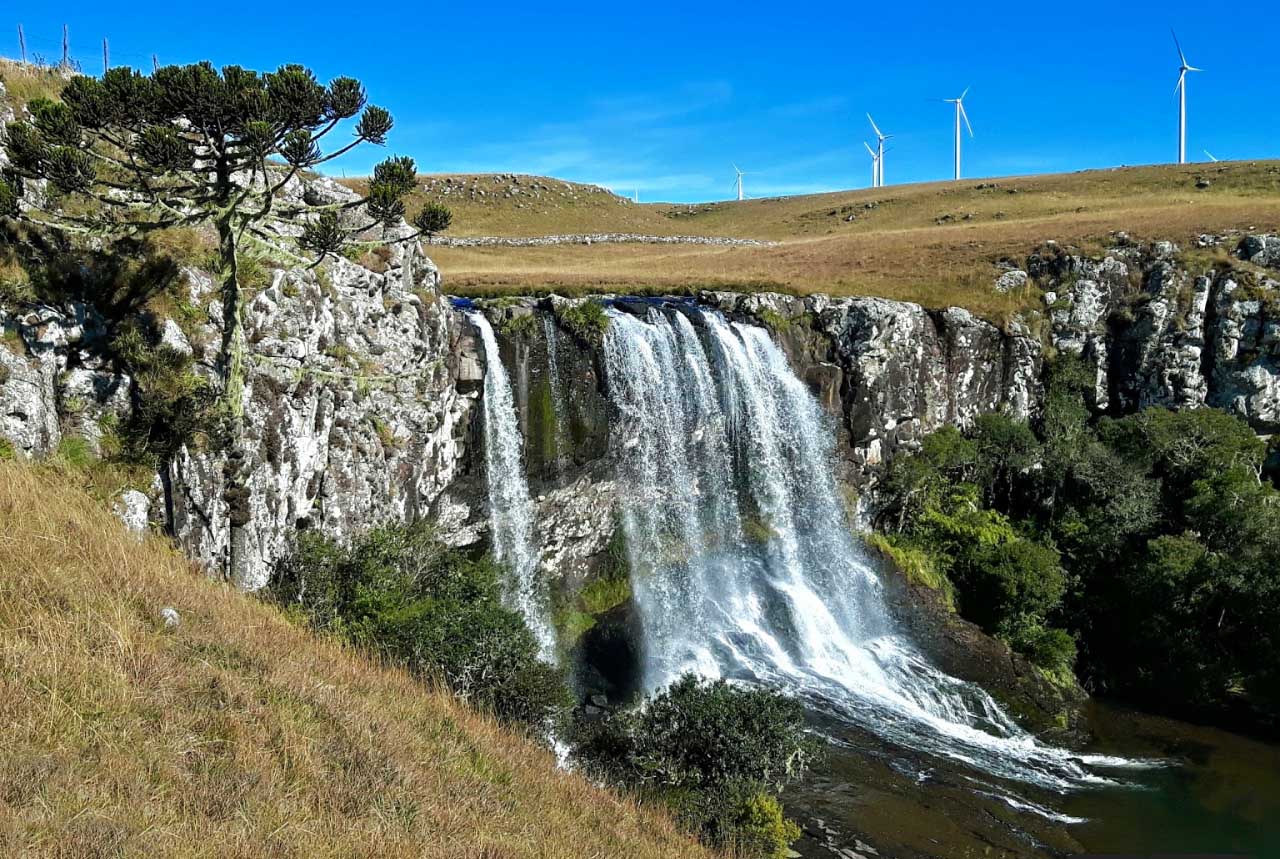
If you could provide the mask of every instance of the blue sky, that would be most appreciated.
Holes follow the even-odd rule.
[[[866,110],[893,138],[885,163],[888,184],[951,177],[952,108],[935,101],[973,87],[966,103],[976,136],[965,140],[964,171],[967,178],[1171,161],[1176,153],[1176,54],[1168,29],[1175,26],[1191,63],[1208,70],[1190,79],[1188,157],[1197,160],[1206,148],[1220,159],[1280,157],[1280,45],[1274,3],[1021,3],[605,4],[457,3],[222,3],[216,20],[197,14],[212,4],[65,0],[57,4],[4,4],[0,53],[16,55],[18,23],[23,24],[30,51],[57,58],[62,24],[70,26],[72,52],[88,71],[101,71],[101,38],[108,37],[113,63],[149,67],[153,51],[162,63],[206,60],[262,68],[301,61],[326,79],[345,73],[365,82],[372,102],[390,108],[397,121],[386,150],[414,156],[423,172],[525,172],[602,184],[628,195],[638,187],[642,200],[697,201],[730,197],[734,162],[747,171],[746,188],[753,197],[867,186],[871,169],[861,141],[871,139]],[[334,173],[361,174],[388,152],[365,147],[333,165]]]

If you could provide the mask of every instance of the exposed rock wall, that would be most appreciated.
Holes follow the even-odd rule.
[[[1042,363],[1051,354],[1078,354],[1096,370],[1094,409],[1115,414],[1151,405],[1221,407],[1242,415],[1261,434],[1280,428],[1280,288],[1268,268],[1275,237],[1250,237],[1240,243],[1236,265],[1196,265],[1168,243],[1137,247],[1126,242],[1094,258],[1048,245],[1027,259],[1028,288],[1043,290],[1044,308],[998,327],[956,307],[940,311],[878,298],[705,293],[698,301],[737,319],[768,326],[827,409],[841,435],[842,474],[860,492],[873,485],[887,459],[945,423],[963,424],[997,409],[1025,419],[1040,408]],[[225,454],[209,448],[186,450],[158,476],[152,518],[163,521],[190,554],[246,587],[258,587],[295,530],[312,526],[343,537],[381,521],[428,516],[456,545],[480,542],[487,528],[481,438],[474,406],[485,368],[468,322],[439,295],[436,270],[416,248],[395,249],[379,273],[342,260],[327,264],[322,278],[301,270],[283,271],[245,307],[251,361],[247,395],[247,494],[228,498]],[[609,402],[599,343],[580,337],[561,317],[576,300],[531,299],[486,303],[516,395],[530,480],[544,537],[544,570],[578,577],[604,552],[616,523],[609,463]],[[68,433],[96,444],[103,426],[128,414],[132,382],[103,359],[104,325],[90,307],[72,305],[0,312],[0,433],[20,455],[44,456]],[[215,371],[220,315],[210,277],[191,271],[190,300],[202,310],[198,324],[162,323],[165,341],[192,352],[206,373]],[[230,570],[229,523],[239,503],[246,521],[238,568]],[[624,310],[646,313],[647,303],[605,298]]]
[[[184,450],[166,472],[171,529],[180,544],[194,556],[221,570],[244,588],[261,587],[296,528],[314,527],[343,538],[384,521],[405,521],[429,515],[436,501],[457,475],[466,454],[466,429],[477,391],[461,392],[458,382],[476,371],[446,303],[438,294],[436,269],[413,248],[394,247],[385,272],[376,273],[342,260],[329,265],[326,284],[302,270],[278,271],[271,286],[247,303],[244,319],[250,359],[245,398],[245,488],[239,499],[227,490],[228,454],[219,450]],[[193,279],[192,304],[208,307],[208,319],[194,338],[206,345],[197,358],[213,367],[221,337],[212,285],[207,279]],[[229,526],[239,507],[245,520],[244,543],[231,552]]]
[[[381,274],[343,260],[332,261],[319,273],[302,269],[275,272],[273,283],[246,303],[244,318],[249,355],[245,399],[243,492],[228,489],[228,452],[212,442],[186,448],[160,472],[152,492],[152,519],[168,528],[180,546],[195,559],[246,588],[260,588],[297,529],[314,528],[344,538],[381,522],[458,515],[445,507],[444,491],[466,465],[468,425],[483,370],[472,344],[439,293],[435,266],[414,246],[394,246]],[[0,434],[23,456],[40,457],[56,449],[64,435],[80,436],[95,445],[110,417],[121,423],[131,407],[131,381],[102,357],[106,328],[90,307],[73,304],[0,314],[5,334],[0,347]],[[222,309],[211,277],[192,269],[187,274],[190,304],[199,309],[198,319],[182,331],[169,321],[161,325],[165,343],[194,354],[200,372],[216,374]],[[243,539],[231,569],[231,523],[236,515],[244,518]]]

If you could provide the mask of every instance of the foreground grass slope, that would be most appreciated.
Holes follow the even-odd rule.
[[[536,182],[554,190],[544,201],[506,191],[516,187],[511,177],[425,177],[415,195],[450,205],[456,215],[451,235],[532,236],[571,232],[632,232],[726,236],[770,240],[779,244],[762,248],[654,245],[575,245],[528,248],[432,248],[429,252],[442,269],[449,291],[461,294],[616,291],[661,292],[709,288],[766,289],[800,293],[865,294],[916,301],[930,307],[961,305],[995,318],[1037,301],[1038,295],[1000,295],[991,288],[1001,260],[1020,262],[1047,239],[1096,250],[1122,229],[1137,239],[1169,239],[1189,248],[1201,233],[1280,229],[1280,160],[1125,168],[1053,175],[914,184],[813,195],[697,205],[635,204],[605,192],[536,177],[516,177],[526,191]]]
[[[99,503],[51,468],[0,461],[0,851],[5,856],[482,857],[661,857],[706,855],[662,817],[555,768],[551,755],[441,693],[302,630],[270,607],[199,575],[159,537],[137,542]],[[166,629],[159,612],[170,605],[182,615],[180,627]]]

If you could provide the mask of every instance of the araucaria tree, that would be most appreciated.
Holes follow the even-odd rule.
[[[303,262],[332,255],[373,226],[396,227],[406,215],[404,199],[415,186],[413,159],[394,156],[377,165],[364,197],[335,200],[310,191],[298,192],[301,175],[364,144],[383,145],[393,123],[387,109],[367,104],[364,88],[357,80],[340,76],[324,86],[302,65],[286,65],[263,75],[234,65],[218,70],[206,63],[158,68],[150,77],[126,67],[111,69],[99,79],[81,76],[68,81],[59,100],[37,99],[28,104],[29,116],[7,124],[4,146],[11,162],[0,178],[0,217],[18,218],[40,228],[110,242],[171,228],[202,228],[217,233],[217,262],[222,280],[221,407],[228,444],[227,493],[231,531],[231,569],[235,571],[237,549],[247,517],[239,444],[246,374],[239,255],[251,246]],[[415,218],[423,228],[391,239],[402,242],[441,229],[441,213],[431,210]],[[334,130],[353,128],[353,137],[322,150]]]
[[[29,103],[30,118],[8,123],[5,147],[11,163],[0,182],[0,216],[17,217],[44,228],[111,239],[133,237],[162,228],[208,226],[216,230],[222,281],[223,328],[222,401],[234,418],[241,414],[245,371],[238,255],[248,244],[264,245],[280,254],[299,256],[285,247],[302,228],[296,245],[321,257],[338,252],[355,235],[375,225],[394,226],[405,217],[404,198],[415,185],[413,159],[395,156],[377,165],[365,197],[340,203],[282,193],[296,176],[365,144],[383,145],[393,123],[387,109],[367,104],[364,88],[356,79],[340,77],[323,86],[307,68],[291,64],[264,75],[232,65],[219,70],[207,63],[162,67],[149,77],[127,67],[113,68],[100,78],[76,77],[69,81],[59,102],[41,99]],[[57,203],[36,206],[23,201],[24,182],[44,179],[56,191]],[[355,118],[353,138],[324,153],[321,143],[344,122]],[[431,234],[439,227],[440,213],[426,212],[420,218]]]

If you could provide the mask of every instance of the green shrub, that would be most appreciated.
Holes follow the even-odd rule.
[[[636,789],[667,804],[686,827],[717,847],[735,846],[750,856],[776,856],[799,831],[783,818],[773,794],[806,772],[817,746],[805,732],[802,708],[797,702],[766,689],[740,687],[721,680],[707,681],[687,674],[637,708],[614,713],[600,721],[581,721],[574,729],[574,755],[590,770],[620,785]]]
[[[156,337],[133,321],[121,326],[111,345],[118,359],[134,381],[133,408],[125,425],[120,428],[122,458],[130,462],[154,464],[169,461],[183,445],[191,444],[198,436],[213,433],[217,419],[215,411],[216,393],[210,381],[195,372],[193,357],[156,341]]]
[[[955,592],[953,584],[939,567],[939,561],[927,550],[915,545],[903,535],[886,535],[878,533],[872,533],[866,536],[867,543],[885,556],[913,583],[925,586],[940,593],[948,606],[955,609]]]
[[[790,853],[790,844],[801,836],[801,830],[795,822],[785,818],[781,805],[776,797],[759,791],[740,803],[730,831],[724,840],[733,845],[744,855],[764,857],[768,859],[785,859]]]
[[[882,486],[883,503],[876,524],[890,532],[887,545],[901,566],[919,571],[934,566],[955,584],[960,613],[1023,652],[1055,681],[1068,682],[1074,665],[1086,681],[1117,694],[1196,718],[1235,717],[1246,711],[1264,728],[1280,726],[1280,493],[1266,469],[1267,447],[1244,420],[1211,407],[1174,411],[1156,406],[1121,418],[1093,418],[1089,408],[1097,371],[1080,359],[1059,357],[1046,364],[1044,409],[1033,428],[996,415],[980,418],[965,434],[948,427],[925,438],[920,452],[893,460]]]
[[[560,314],[560,322],[574,335],[584,342],[595,344],[600,343],[610,324],[610,319],[603,305],[595,299],[588,299],[563,309]]]
[[[424,677],[441,677],[455,693],[507,720],[539,726],[558,716],[569,700],[562,672],[538,659],[538,644],[520,615],[501,604],[498,569],[488,558],[472,559],[437,542],[425,525],[384,527],[373,530],[346,547],[311,532],[301,535],[292,554],[279,565],[266,591],[270,599],[302,611],[317,628],[330,631],[401,664]]]
[[[13,460],[18,456],[15,448],[8,438],[0,437],[0,461]]]
[[[1077,654],[1077,647],[1074,638],[1063,629],[1034,626],[1020,632],[1014,642],[1015,648],[1026,655],[1035,664],[1052,673],[1070,676]]]

